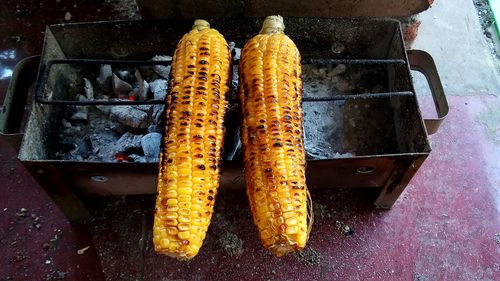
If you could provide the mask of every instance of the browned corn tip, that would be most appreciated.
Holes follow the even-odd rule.
[[[278,19],[266,20],[260,34],[249,40],[243,49],[239,67],[240,77],[239,93],[243,114],[241,132],[244,151],[246,185],[254,220],[259,230],[261,239],[265,247],[278,256],[303,249],[307,241],[310,227],[308,204],[308,192],[305,181],[305,157],[303,139],[301,98],[302,100],[302,91],[300,55],[293,41],[282,33],[284,28]]]
[[[210,28],[206,21],[196,20],[192,30],[181,39],[174,53],[166,105],[166,126],[164,140],[164,147],[160,159],[160,171],[158,177],[158,191],[153,231],[153,239],[155,251],[181,260],[192,259],[198,252],[204,239],[213,211],[214,202],[219,183],[219,171],[224,133],[223,122],[227,104],[226,95],[229,89],[231,58],[227,43],[221,34]]]

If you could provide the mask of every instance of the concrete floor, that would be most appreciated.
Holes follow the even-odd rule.
[[[222,193],[217,200],[216,213],[200,255],[187,264],[155,255],[151,247],[151,220],[154,199],[150,195],[100,201],[94,206],[95,218],[88,228],[70,226],[58,209],[17,160],[13,150],[0,138],[0,280],[295,280],[499,280],[500,272],[500,132],[500,77],[496,71],[498,62],[493,59],[483,37],[472,1],[466,0],[437,0],[432,8],[421,15],[422,24],[414,48],[428,51],[435,59],[450,105],[450,113],[437,134],[430,137],[433,151],[391,211],[376,211],[371,207],[375,194],[367,190],[327,190],[312,192],[313,199],[316,203],[316,220],[307,249],[302,255],[278,259],[270,256],[261,247],[251,220],[245,193]],[[52,2],[38,7],[39,15],[51,15],[49,19],[40,17],[36,13],[16,19],[15,4],[8,1],[1,4],[0,25],[0,92],[2,96],[9,79],[9,70],[20,58],[39,52],[43,36],[40,32],[45,23],[61,22],[69,9],[73,20],[78,21],[121,17],[108,6],[99,7],[102,14],[96,13],[96,7],[82,5],[81,1]],[[433,116],[433,104],[422,83],[418,83],[421,106],[425,116]],[[231,256],[231,251],[222,247],[229,236],[242,243],[242,253]],[[335,226],[335,221],[342,221],[354,229],[354,235],[344,236]],[[25,38],[20,42],[16,42],[19,35]]]

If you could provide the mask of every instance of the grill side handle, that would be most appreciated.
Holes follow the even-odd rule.
[[[18,152],[22,141],[23,133],[21,133],[21,124],[22,122],[29,89],[33,84],[35,82],[41,55],[37,55],[22,59],[21,61],[17,63],[13,70],[12,76],[7,90],[3,104],[0,108],[0,136],[3,138]]]
[[[421,50],[408,50],[407,53],[410,66],[410,69],[421,72],[425,76],[428,83],[432,94],[438,117],[436,118],[424,119],[425,126],[428,134],[431,135],[437,132],[441,124],[446,117],[449,111],[449,107],[440,78],[438,74],[436,66],[432,57],[429,53]]]

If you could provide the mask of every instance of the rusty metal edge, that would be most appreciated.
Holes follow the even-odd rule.
[[[431,135],[437,132],[441,124],[444,120],[449,112],[449,107],[443,87],[436,66],[432,57],[429,53],[421,50],[410,50],[407,51],[410,68],[420,72],[425,76],[430,88],[433,98],[438,117],[436,118],[428,118],[424,119],[425,126],[428,134]]]

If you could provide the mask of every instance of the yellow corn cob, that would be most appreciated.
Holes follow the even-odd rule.
[[[196,20],[192,30],[182,38],[178,44],[173,57],[168,93],[166,100],[166,118],[167,122],[164,139],[164,145],[160,158],[156,206],[153,231],[153,243],[156,251],[181,260],[191,259],[199,252],[212,216],[215,197],[219,184],[219,167],[222,162],[221,156],[224,132],[223,123],[228,101],[226,96],[229,90],[231,58],[228,45],[223,36],[217,30],[209,28],[209,23],[203,20]]]
[[[247,42],[242,52],[239,66],[240,84],[239,93],[243,114],[241,133],[244,152],[246,186],[255,224],[259,230],[261,239],[265,247],[278,256],[303,249],[308,239],[310,221],[308,221],[308,192],[305,180],[305,159],[303,137],[301,100],[302,100],[301,60],[299,51],[291,39],[283,33],[284,29],[283,19],[279,16],[271,16],[266,18],[260,33]]]

